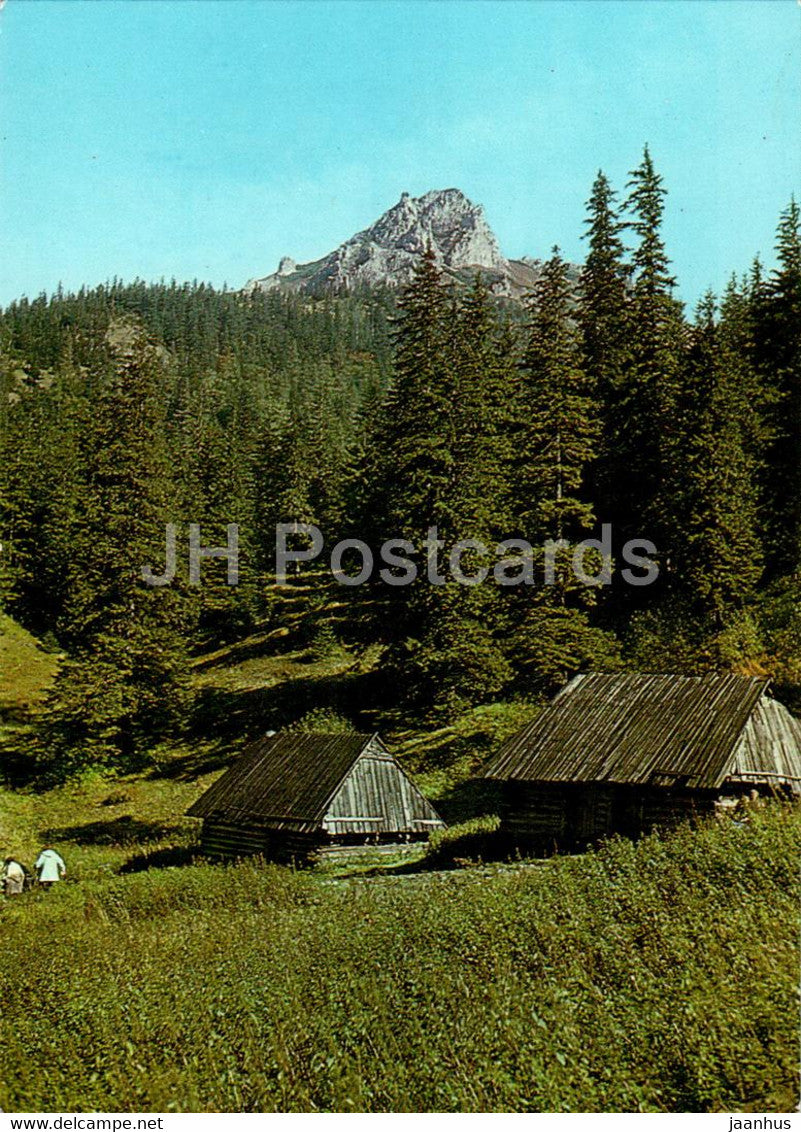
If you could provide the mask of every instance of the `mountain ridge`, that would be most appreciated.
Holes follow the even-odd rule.
[[[531,288],[541,274],[543,261],[527,257],[513,261],[504,257],[481,205],[474,204],[458,188],[431,190],[417,198],[404,191],[398,201],[367,228],[357,233],[321,259],[298,265],[290,256],[283,256],[274,274],[248,280],[243,292],[286,290],[312,295],[352,291],[364,286],[399,286],[408,282],[425,248],[430,247],[440,270],[458,283],[467,283],[479,270],[495,294],[518,298]]]

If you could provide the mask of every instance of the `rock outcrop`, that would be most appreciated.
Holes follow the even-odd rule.
[[[445,189],[414,198],[407,193],[370,227],[352,237],[323,259],[299,266],[289,257],[282,257],[276,273],[249,281],[244,291],[288,289],[309,294],[349,291],[365,286],[387,285],[398,286],[409,281],[415,265],[426,248],[430,246],[441,269],[457,281],[467,283],[479,270],[497,294],[518,295],[529,289],[539,275],[540,261],[529,259],[509,261],[503,256],[481,206],[473,204],[459,189]]]

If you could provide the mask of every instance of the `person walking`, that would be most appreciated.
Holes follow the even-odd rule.
[[[66,865],[61,857],[55,850],[48,846],[43,849],[36,861],[35,867],[40,885],[45,889],[49,889],[53,883],[63,880],[66,875]]]
[[[4,892],[6,897],[16,896],[23,892],[25,881],[25,871],[23,866],[13,857],[7,857],[4,861],[2,875],[2,883]]]

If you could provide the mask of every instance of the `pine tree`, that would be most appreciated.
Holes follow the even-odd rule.
[[[588,204],[587,233],[589,250],[581,275],[577,316],[582,338],[583,364],[594,388],[601,428],[596,458],[590,470],[592,489],[600,517],[616,530],[621,523],[630,522],[628,502],[631,487],[630,469],[624,457],[627,446],[627,420],[626,381],[631,363],[632,333],[628,286],[629,270],[625,262],[625,250],[621,235],[623,228],[616,205],[616,195],[603,172],[598,172]]]
[[[685,343],[685,336],[680,304],[671,296],[674,283],[661,231],[666,192],[646,146],[642,163],[632,172],[626,208],[632,218],[628,224],[638,239],[632,256],[633,276],[630,319],[632,355],[622,390],[619,436],[623,446],[619,454],[620,466],[628,468],[630,488],[620,537],[646,537],[655,542],[665,561],[670,560],[675,529],[670,479],[681,443],[676,433],[676,408]]]
[[[75,506],[65,607],[58,629],[72,656],[59,672],[43,731],[43,760],[58,778],[85,764],[131,766],[153,742],[180,729],[186,702],[186,605],[178,586],[151,587],[142,582],[142,566],[163,562],[166,523],[175,520],[164,436],[161,385],[163,362],[158,352],[136,325],[116,322],[108,330],[111,371],[99,382],[92,427],[86,439],[83,490]]]
[[[530,337],[523,361],[522,424],[519,440],[522,459],[519,471],[517,509],[524,537],[538,547],[536,588],[523,587],[517,597],[518,625],[513,635],[512,653],[520,668],[551,689],[587,663],[609,663],[615,651],[612,639],[590,625],[586,612],[596,599],[597,591],[577,576],[572,566],[576,541],[590,532],[595,518],[584,492],[585,472],[594,455],[599,430],[590,380],[583,366],[580,332],[574,320],[574,298],[567,266],[555,247],[530,298]],[[585,574],[604,567],[594,556],[584,563]]]

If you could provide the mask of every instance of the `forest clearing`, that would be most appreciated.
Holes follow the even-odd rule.
[[[0,831],[5,846],[27,861],[47,834],[68,862],[68,879],[48,894],[35,890],[0,905],[4,950],[0,1036],[8,1059],[38,1070],[4,1078],[0,1103],[7,1110],[193,1111],[787,1111],[793,1107],[798,1050],[795,1011],[800,813],[782,802],[755,811],[746,825],[716,823],[632,842],[616,838],[595,851],[538,862],[481,866],[469,833],[451,851],[462,867],[430,871],[424,859],[298,871],[253,859],[230,866],[196,858],[197,823],[180,815],[226,763],[226,740],[173,751],[149,770],[111,780],[97,774],[47,791],[0,791]],[[222,721],[258,690],[327,687],[351,662],[285,654],[197,668],[196,678],[226,700]],[[452,821],[478,805],[455,785],[421,773]],[[510,731],[510,721],[485,709],[472,723],[474,745],[482,746],[480,730]],[[467,748],[467,722],[433,740]],[[403,735],[405,755],[412,760],[422,736]]]

